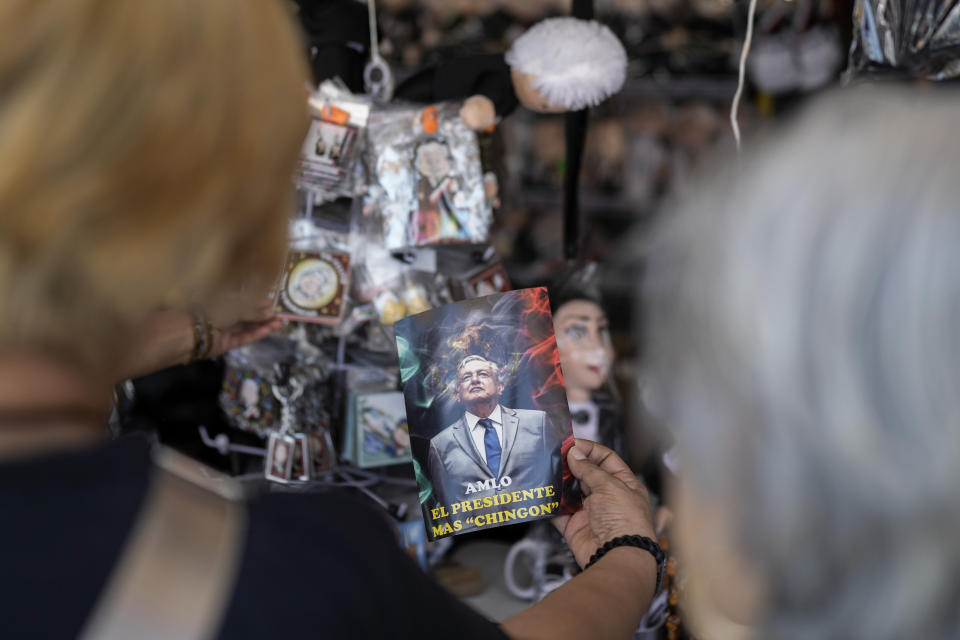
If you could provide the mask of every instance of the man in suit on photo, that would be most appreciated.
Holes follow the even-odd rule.
[[[427,473],[433,483],[436,498],[442,505],[520,490],[553,485],[559,497],[560,441],[545,411],[514,409],[500,405],[500,399],[504,386],[498,364],[478,355],[470,355],[459,363],[456,374],[456,399],[465,409],[462,416],[431,439],[427,463]]]

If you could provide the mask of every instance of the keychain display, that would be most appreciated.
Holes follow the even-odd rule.
[[[452,102],[424,107],[399,107],[372,111],[368,123],[369,139],[366,155],[369,178],[366,206],[368,211],[378,213],[382,219],[384,246],[390,250],[449,242],[485,242],[492,219],[492,211],[484,189],[484,177],[476,135],[459,118],[457,105]]]
[[[288,336],[272,335],[259,342],[230,351],[225,356],[225,373],[219,396],[219,404],[230,424],[235,428],[263,437],[282,428],[282,406],[273,392],[273,386],[278,383],[277,365],[284,368],[301,383],[306,392],[294,402],[292,418],[297,424],[309,426],[304,431],[316,430],[330,421],[324,403],[332,361],[306,338],[306,331],[293,328]]]

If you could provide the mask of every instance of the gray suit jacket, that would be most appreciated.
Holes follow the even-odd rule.
[[[427,464],[427,473],[433,485],[436,498],[443,505],[502,493],[554,484],[558,496],[560,488],[560,448],[562,443],[558,438],[545,411],[502,408],[503,438],[499,473],[494,477],[471,438],[465,416],[446,428],[431,439]],[[468,484],[482,483],[493,478],[497,487],[468,492]],[[509,477],[508,486],[501,486],[505,477]]]

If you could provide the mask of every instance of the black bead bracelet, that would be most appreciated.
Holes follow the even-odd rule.
[[[602,545],[592,556],[583,569],[586,570],[612,549],[623,546],[631,546],[646,550],[653,556],[657,564],[657,577],[654,595],[658,594],[662,585],[665,567],[665,556],[659,544],[655,541],[648,537],[637,535],[624,535],[613,538]]]

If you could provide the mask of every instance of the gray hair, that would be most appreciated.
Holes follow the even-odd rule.
[[[698,496],[725,506],[737,531],[740,552],[760,577],[765,595],[762,638],[946,638],[960,635],[960,286],[960,117],[955,96],[905,94],[875,89],[832,96],[822,101],[763,152],[751,150],[736,174],[730,170],[671,215],[656,233],[644,286],[649,360],[655,413],[674,430],[681,454],[681,478]]]
[[[458,382],[459,372],[468,362],[479,361],[487,363],[490,367],[499,383],[504,384],[503,376],[501,368],[498,364],[480,355],[469,355],[462,359],[459,363],[456,369],[457,375],[456,373],[455,384]]]

